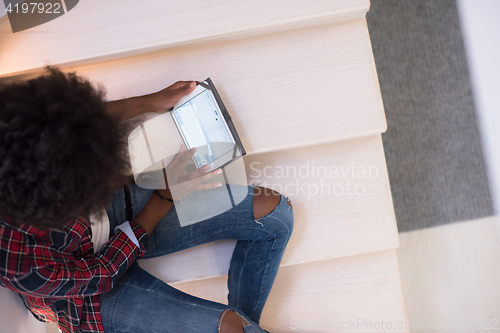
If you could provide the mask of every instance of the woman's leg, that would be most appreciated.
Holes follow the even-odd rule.
[[[169,332],[175,333],[180,332],[184,333],[197,332],[254,332],[265,333],[262,329],[240,312],[241,317],[227,311],[238,311],[225,305],[198,298],[184,293],[166,284],[145,271],[135,263],[116,284],[110,292],[100,295],[100,313],[105,332],[110,333],[147,333],[152,332],[156,333]]]
[[[277,273],[282,256],[292,231],[293,223],[293,213],[290,202],[287,198],[281,196],[278,205],[267,214],[255,220],[254,211],[254,191],[253,187],[248,187],[245,199],[238,205],[224,213],[201,222],[186,226],[180,227],[175,209],[169,212],[158,225],[150,238],[147,248],[146,259],[171,253],[212,241],[223,239],[234,239],[238,240],[231,259],[228,277],[228,303],[230,307],[240,310],[257,324]],[[129,191],[132,204],[134,217],[144,206],[153,192],[131,184]],[[124,206],[125,194],[119,192],[115,197],[112,208],[108,211],[113,229],[113,223],[121,223],[126,220]],[[264,206],[270,200],[261,200],[264,193],[259,188],[255,188],[258,201],[265,204],[257,207]]]

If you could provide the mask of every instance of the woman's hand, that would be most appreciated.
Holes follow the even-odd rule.
[[[195,191],[207,190],[222,186],[221,182],[211,183],[202,183],[223,172],[220,169],[207,173],[208,166],[204,166],[190,173],[185,173],[185,167],[187,163],[195,153],[196,148],[186,151],[184,145],[181,145],[179,152],[174,157],[165,169],[164,174],[166,177],[166,189],[157,189],[161,196],[178,201]],[[141,212],[136,216],[135,221],[143,227],[150,236],[151,234],[163,216],[164,216],[173,208],[174,204],[161,198],[153,194]]]
[[[151,100],[151,108],[150,112],[162,113],[167,111],[171,108],[184,96],[192,92],[195,88],[197,84],[195,81],[179,81],[164,89],[152,94],[145,96],[150,96]]]
[[[209,166],[205,165],[189,173],[185,172],[185,167],[188,162],[196,152],[196,147],[186,151],[185,146],[181,145],[179,152],[174,157],[165,169],[166,175],[167,190],[169,190],[172,196],[173,200],[178,201],[195,191],[200,191],[207,190],[222,186],[222,182],[210,183],[203,183],[206,181],[217,175],[222,173],[222,170],[218,169],[211,172],[207,173]]]
[[[195,88],[197,84],[196,81],[179,81],[170,86],[157,92],[146,95],[108,102],[106,104],[107,113],[118,116],[123,120],[127,120],[132,118],[149,112],[160,113],[166,112],[171,108],[184,96],[192,92]]]

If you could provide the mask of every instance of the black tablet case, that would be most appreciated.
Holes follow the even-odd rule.
[[[224,117],[225,121],[226,121],[236,143],[239,147],[241,151],[242,156],[246,155],[246,152],[242,144],[238,134],[227,109],[222,101],[222,100],[215,87],[215,86],[210,78],[208,78],[199,84],[203,87],[211,90],[215,98]],[[207,82],[208,86],[203,83]]]

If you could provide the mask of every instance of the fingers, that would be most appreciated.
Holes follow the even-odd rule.
[[[205,165],[195,170],[188,174],[188,179],[191,180],[195,179],[200,178],[203,180],[207,180],[213,177],[222,173],[222,169],[217,169],[212,171],[208,173],[204,173],[209,169],[209,165]]]
[[[204,183],[204,181],[206,181],[212,178],[217,175],[221,174],[222,170],[218,169],[206,174],[203,176],[196,179],[190,181],[191,184],[190,184],[193,191],[197,191],[213,189],[219,187],[223,185],[221,182],[208,183]]]
[[[218,169],[211,172],[204,174],[193,179],[186,180],[169,187],[172,194],[173,200],[179,200],[186,197],[193,192],[198,191],[210,190],[219,187],[223,186],[223,182],[207,182],[212,178],[222,173],[222,169]],[[200,175],[200,169],[203,170],[203,167],[198,169],[189,174],[190,176],[195,175]]]
[[[197,81],[178,81],[167,88],[170,88],[171,90],[182,89],[190,89],[196,87],[197,83]]]
[[[183,151],[179,153],[181,154],[179,162],[183,168],[184,168],[187,163],[193,156],[196,152],[196,147],[193,147],[193,148],[187,151]]]
[[[173,90],[175,97],[179,99],[185,95],[189,94],[190,93],[194,90],[197,85],[197,81],[179,81],[170,86],[169,88]]]
[[[184,96],[190,93],[195,89],[197,85],[197,81],[178,81],[170,86],[159,91],[153,94],[155,102],[153,103],[155,107],[155,112],[163,112],[170,109]]]
[[[174,106],[183,96],[187,95],[192,92],[195,88],[197,84],[193,81],[189,82],[186,82],[182,85],[175,89],[166,88],[169,90],[169,95],[170,101],[174,104],[171,106]]]
[[[185,148],[184,144],[181,144],[179,150],[174,156],[171,161],[170,160],[169,166],[177,164],[180,159],[182,155],[185,150]]]
[[[185,167],[188,161],[192,158],[196,151],[196,147],[186,151],[185,145],[181,145],[177,153],[170,162],[167,167],[167,177],[169,180],[169,184],[178,186],[178,188],[183,188],[189,192],[211,189],[222,186],[222,182],[208,183],[203,183],[206,181],[222,173],[222,169],[217,169],[211,172],[205,172],[209,169],[209,165],[205,165],[187,174],[185,171]]]
[[[222,170],[218,169],[190,181],[192,189],[196,191],[206,190],[216,188],[222,186],[222,182],[206,183],[204,182],[207,181],[212,178],[222,173]]]
[[[222,170],[220,169],[218,169],[213,171],[209,173],[208,173],[201,177],[199,177],[203,180],[207,180],[213,177],[222,173]]]
[[[189,180],[184,183],[186,187],[190,188],[196,191],[200,189],[210,189],[222,186],[222,182],[207,183],[203,183],[206,181],[222,173],[222,169],[218,169],[208,173],[202,175],[201,176],[199,170],[203,168],[194,171],[189,174]]]
[[[209,168],[209,166],[207,165],[205,165],[201,167],[188,174],[188,179],[191,180],[199,177],[203,175]]]
[[[201,183],[194,186],[193,187],[193,191],[201,191],[213,189],[222,186],[222,183],[218,182],[219,183]]]
[[[175,166],[179,163],[182,163],[186,150],[186,148],[184,144],[181,144],[179,150],[174,156],[169,164],[171,166]],[[193,148],[188,151],[189,152],[194,151],[191,156],[195,154],[196,148]],[[184,167],[190,157],[182,164],[182,167]]]
[[[198,84],[194,81],[189,81],[191,82],[186,82],[186,84],[178,90],[184,90],[183,95],[189,94],[190,93],[194,90],[197,85]]]
[[[166,176],[169,181],[169,183],[173,185],[188,181],[192,178],[186,173],[185,168],[189,160],[192,158],[196,151],[195,147],[191,149],[186,151],[184,145],[181,145],[178,152],[174,156],[168,164],[165,169]]]

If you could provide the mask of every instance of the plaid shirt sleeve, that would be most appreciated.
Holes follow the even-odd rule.
[[[3,274],[7,279],[9,288],[21,293],[36,297],[64,298],[71,297],[91,296],[106,292],[112,289],[115,281],[132,265],[136,258],[143,256],[146,250],[145,246],[148,237],[146,232],[137,222],[130,222],[131,227],[140,244],[140,249],[135,245],[124,232],[118,231],[104,246],[98,253],[93,253],[92,245],[88,226],[80,220],[79,223],[75,223],[61,234],[36,230],[29,241],[39,244],[26,244],[26,237],[15,238],[19,233],[3,231],[1,242],[5,243],[9,237],[9,255],[3,268]],[[27,227],[24,231],[29,232],[31,227]]]

